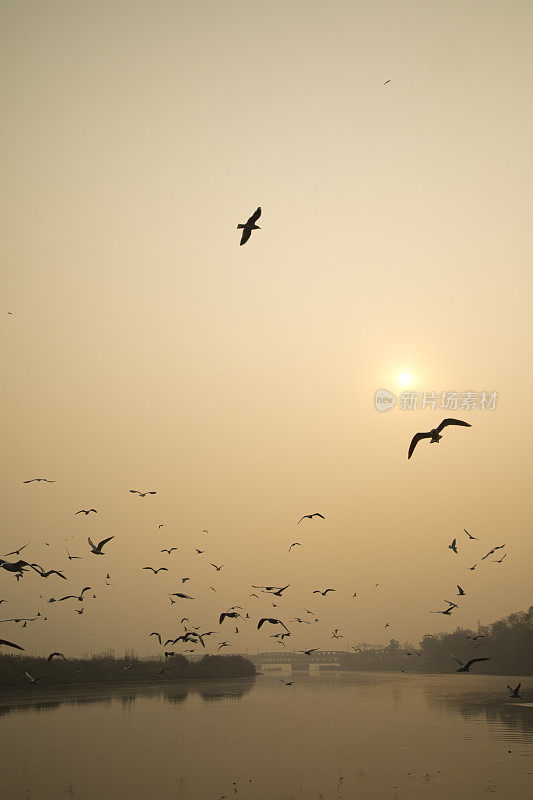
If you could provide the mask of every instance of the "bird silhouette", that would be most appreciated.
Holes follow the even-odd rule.
[[[104,555],[102,549],[105,544],[114,538],[113,536],[107,538],[100,541],[97,546],[93,543],[90,537],[88,538],[88,542],[91,548],[91,553],[98,555]]]
[[[65,661],[67,660],[64,655],[63,653],[57,652],[53,652],[49,654],[47,658],[47,662],[51,662],[54,658],[61,659]]]
[[[226,617],[229,618],[240,618],[241,616],[239,612],[229,610],[229,611],[221,613],[219,619],[219,624],[223,624],[222,623]]]
[[[34,482],[42,482],[53,483],[56,481],[54,480],[48,480],[50,479],[39,477],[41,478],[35,478],[28,480],[23,481],[22,483],[24,484],[28,484]]]
[[[288,550],[289,553],[291,551],[293,547],[297,546],[301,546],[301,543],[297,542],[295,542],[291,544]]]
[[[337,590],[332,588],[327,588],[327,589],[323,591],[319,590],[313,590],[313,593],[317,593],[323,595],[321,596],[325,596],[328,592],[333,592]]]
[[[140,497],[144,497],[147,495],[154,495],[158,492],[154,491],[146,491],[142,492],[138,490],[131,490],[130,488],[129,492],[138,494]]]
[[[165,552],[171,555],[172,551],[179,549],[176,547],[172,547],[168,549],[163,549],[162,548],[161,553]]]
[[[472,536],[465,528],[464,531],[471,540],[478,540],[477,537]]]
[[[261,215],[261,207],[258,207],[254,213],[249,217],[246,223],[237,225],[237,229],[242,229],[242,234],[240,242],[240,246],[244,245],[249,239],[253,230],[260,229],[260,227],[255,224]]]
[[[87,516],[90,512],[98,513],[96,509],[92,508],[87,510],[85,509],[80,509],[79,511],[75,512],[75,515],[82,513],[83,513]]]
[[[153,632],[148,635],[150,636],[156,636],[158,639],[160,645],[162,644],[161,635],[161,634],[157,632]]]
[[[194,598],[185,594],[181,593],[173,593],[169,596],[174,596],[183,599],[194,599]]]
[[[521,682],[513,689],[511,686],[507,685],[507,689],[508,689],[512,698],[519,698],[523,696],[524,695],[520,694]]]
[[[289,632],[288,628],[286,626],[281,620],[273,618],[263,618],[258,621],[257,629],[260,629],[265,622],[267,622],[271,624],[279,624],[283,626],[287,632]]]
[[[451,425],[470,427],[472,426],[468,423],[458,419],[448,418],[442,421],[437,427],[427,432],[420,432],[415,434],[410,443],[408,454],[408,459],[410,459],[418,442],[422,439],[426,438],[430,438],[431,442],[429,443],[438,443],[442,437],[441,432],[444,428]]]
[[[456,544],[456,540],[455,537],[450,545],[448,545],[448,549],[451,549],[456,555],[458,552]]]
[[[505,545],[497,546],[496,546],[489,551],[485,556],[483,556],[481,560],[485,560],[487,558],[499,549],[503,549],[506,545],[504,544]]]
[[[157,569],[151,566],[146,566],[141,569],[145,570],[149,570],[153,571],[154,574],[156,574],[160,571],[168,571],[168,569],[164,567],[157,568]]]
[[[0,639],[0,646],[6,646],[14,648],[19,650],[24,651],[23,647],[4,639]]]
[[[459,659],[452,654],[451,654],[455,661],[460,665],[456,672],[469,672],[471,667],[474,663],[483,661],[492,660],[488,657],[484,657],[472,659],[471,658],[468,662],[464,663]]]
[[[225,565],[226,564],[223,564],[219,566],[213,563],[209,564],[215,568],[217,572],[221,570]]]
[[[505,558],[507,555],[507,553],[506,553],[499,559],[495,559],[497,560],[492,559],[493,563],[502,563],[502,562]]]
[[[6,556],[6,557],[12,555],[19,555],[22,550],[26,548],[29,544],[28,542],[27,544],[26,544],[22,546],[18,549],[14,551],[12,551],[6,554],[3,555]]]
[[[83,602],[83,594],[87,591],[91,589],[93,587],[87,586],[82,589],[80,594],[79,596],[71,595],[60,598],[59,599],[58,601],[60,601],[68,599],[77,599],[79,602]]]
[[[25,673],[28,678],[32,684],[36,684],[41,680],[47,677],[47,676],[32,677],[26,670]]]
[[[458,592],[458,596],[463,596],[466,594],[464,590],[458,584],[457,586]]]
[[[305,515],[301,517],[297,524],[300,524],[302,520],[307,519],[313,519],[314,517],[318,517],[325,520],[325,517],[321,514],[317,512],[314,513]]]

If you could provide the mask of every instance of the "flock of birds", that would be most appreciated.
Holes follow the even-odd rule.
[[[155,638],[163,649],[165,659],[172,658],[177,652],[166,648],[179,644],[190,646],[182,652],[196,652],[196,647],[206,648],[206,639],[216,634],[215,630],[201,630],[202,626],[192,625],[188,617],[182,617],[183,632],[166,638],[158,631],[153,631],[148,635]],[[62,580],[68,580],[63,569],[46,569],[38,563],[20,558],[20,554],[31,544],[27,543],[0,558],[0,568],[13,576],[18,583],[30,570],[45,580],[55,575]],[[423,439],[429,439],[431,444],[441,441],[444,429],[451,426],[471,427],[469,423],[459,419],[447,418],[430,431],[416,433],[411,440],[408,450],[408,460],[412,457],[417,444]],[[251,614],[242,605],[236,605],[220,611],[218,619],[218,630],[227,626],[227,619],[235,625],[234,635],[239,634],[239,626],[251,620]],[[264,616],[257,618],[257,631],[266,626],[275,626],[281,629],[271,635],[279,646],[286,647],[285,639],[292,636],[292,632],[284,621],[276,616]],[[276,608],[291,586],[290,582],[286,586],[262,585],[251,584],[251,588],[260,592],[250,592],[249,597],[270,596],[272,607]],[[85,601],[93,590],[90,585],[85,585],[78,594],[72,593],[58,598],[50,597],[46,603],[77,601],[82,606],[73,610],[79,615],[83,614]],[[261,215],[261,206],[244,222],[236,227],[242,230],[240,245],[244,245],[250,238],[253,231],[261,228],[256,224]],[[88,556],[106,557],[104,548],[116,537],[109,536],[95,543],[89,535],[87,540],[89,547]],[[320,622],[316,612],[306,608],[302,615],[286,621],[300,625],[311,624],[309,617],[316,622]],[[15,622],[26,627],[28,623],[40,620],[46,621],[47,617],[39,611],[31,618],[13,618],[0,620],[0,624]],[[475,663],[490,660],[489,657],[472,658],[464,662],[450,654],[458,664],[457,672],[468,672]],[[170,604],[187,601],[194,601],[195,597],[183,591],[168,593]],[[445,600],[446,608],[430,612],[449,616],[459,607],[455,601]],[[144,565],[141,569],[156,576],[169,571],[167,566]],[[327,586],[313,589],[312,594],[325,598],[338,589]],[[317,511],[302,516],[295,524],[299,525],[305,520],[325,520],[325,516]],[[52,484],[56,482],[46,477],[35,477],[21,482],[27,485],[35,483]],[[157,494],[156,490],[129,489],[130,493],[142,498]],[[92,507],[78,509],[75,514],[87,517],[98,514],[98,510]],[[20,644],[1,638],[0,646],[24,650]],[[53,651],[47,658],[47,662],[66,658],[62,652]],[[496,545],[479,560],[484,561],[506,545]],[[338,627],[331,631],[331,639],[342,639],[343,635]],[[448,547],[456,556],[459,552],[456,537]],[[218,644],[218,651],[232,646],[232,641],[224,640]],[[36,684],[47,676],[34,677],[25,672],[31,684]],[[512,697],[520,697],[520,684],[514,689],[508,686]],[[319,647],[296,651],[310,657]],[[72,555],[65,546],[68,561],[82,559],[81,555]],[[173,546],[160,549],[169,556],[179,548]],[[210,562],[218,575],[226,565]],[[293,541],[288,548],[289,553],[296,547],[302,547],[302,541]],[[456,596],[463,597],[467,594],[458,583]],[[202,556],[206,550],[196,547],[195,552]],[[183,585],[192,578],[185,576],[180,579]],[[105,585],[110,585],[110,574],[106,573]],[[465,530],[469,540],[478,539]],[[507,554],[494,560],[501,564]],[[5,560],[11,556],[18,556],[17,560],[11,561]],[[467,569],[476,570],[477,563]],[[216,587],[210,586],[210,590],[216,593]],[[390,627],[390,622],[386,622],[385,628]],[[160,522],[158,530],[164,526]],[[357,597],[357,591],[351,597]],[[483,637],[479,634],[475,639]]]

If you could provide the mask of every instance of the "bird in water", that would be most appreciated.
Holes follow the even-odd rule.
[[[104,555],[102,549],[105,544],[114,538],[114,536],[112,536],[100,541],[97,546],[93,543],[90,537],[88,538],[88,542],[91,548],[91,553],[98,555]]]
[[[471,658],[468,662],[464,663],[456,657],[451,653],[452,656],[456,662],[460,665],[456,672],[470,672],[470,668],[474,663],[484,661],[491,660],[490,657],[484,657],[472,659]]]
[[[244,245],[249,239],[253,230],[260,229],[260,227],[255,224],[261,215],[261,207],[258,207],[254,213],[250,216],[246,223],[237,225],[237,229],[242,229],[242,234],[240,242],[240,246]]]
[[[301,517],[297,524],[299,524],[305,519],[313,519],[314,517],[318,517],[325,520],[325,517],[321,514],[317,512],[314,513],[305,515]]]
[[[427,432],[419,432],[415,434],[410,443],[408,454],[408,459],[410,459],[418,442],[422,439],[426,438],[430,438],[431,442],[429,443],[438,443],[442,437],[441,432],[444,428],[451,425],[471,427],[469,423],[452,418],[446,418],[437,427]]]
[[[510,693],[510,697],[515,698],[519,698],[523,696],[524,695],[520,694],[521,682],[513,689],[511,686],[507,685],[507,689],[508,689]]]

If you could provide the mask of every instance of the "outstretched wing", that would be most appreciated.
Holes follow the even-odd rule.
[[[263,619],[259,620],[257,627],[257,629],[260,629],[265,622],[268,621],[267,618],[261,618]]]
[[[414,435],[411,441],[409,448],[408,455],[408,459],[410,459],[418,442],[422,439],[427,438],[431,438],[432,435],[431,432],[419,432]]]
[[[89,544],[93,550],[97,548],[95,546],[94,544],[90,537],[88,537],[88,542]]]
[[[475,658],[470,660],[465,664],[465,668],[468,670],[473,663],[484,661],[491,660],[490,657],[484,657],[480,658]]]
[[[247,225],[251,225],[255,224],[260,217],[261,215],[261,207],[258,207],[254,213],[248,220]]]
[[[83,595],[85,591],[91,590],[91,588],[93,587],[87,586],[81,590],[80,595],[81,596]]]
[[[517,693],[520,691],[521,686],[521,682],[520,682],[515,689],[514,692]]]
[[[247,242],[251,235],[251,228],[246,226],[243,230],[240,242],[240,246],[244,245]]]
[[[460,665],[458,666],[463,666],[463,662],[456,657],[455,657],[453,653],[450,652],[450,654],[455,661]]]
[[[436,429],[439,434],[445,427],[452,425],[471,427],[471,424],[464,421],[452,418],[445,418],[439,425]]]
[[[112,536],[100,541],[98,545],[97,549],[101,550],[102,547],[108,542],[115,537],[113,536]]]
[[[25,649],[24,648],[18,645],[7,640],[1,639],[0,640],[0,645],[3,645],[12,647],[23,651]]]

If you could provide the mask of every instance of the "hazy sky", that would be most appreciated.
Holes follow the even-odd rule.
[[[150,631],[181,634],[180,617],[218,633],[218,614],[232,604],[243,605],[252,616],[235,637],[229,620],[219,632],[236,650],[275,648],[268,631],[254,629],[260,615],[292,619],[309,607],[322,621],[314,626],[291,624],[290,647],[328,647],[332,628],[341,628],[345,643],[418,640],[423,633],[490,621],[531,605],[531,359],[532,5],[526,0],[503,3],[486,0],[397,0],[130,2],[31,0],[0,5],[2,349],[2,554],[31,541],[23,556],[66,573],[69,582],[28,573],[20,583],[0,570],[1,618],[47,613],[45,624],[1,626],[1,635],[37,652],[59,649],[67,654],[133,646],[139,652],[158,652]],[[449,410],[375,410],[375,390],[403,391],[397,376],[411,375],[410,391],[499,392],[496,409],[453,411],[473,427],[449,429],[438,447],[422,441],[409,462],[406,451],[413,433],[436,426]],[[82,617],[74,613],[75,600],[45,606],[40,598],[76,593],[88,583],[96,590]],[[248,598],[250,584],[292,585],[276,610],[268,598]],[[236,228],[261,204],[261,227],[242,248]],[[452,617],[428,614],[454,599],[457,583],[468,593]],[[114,537],[102,559],[88,553],[87,537]],[[469,571],[491,547],[505,543],[508,556],[500,565],[487,559]],[[184,590],[196,599],[169,606],[168,593]],[[301,515],[317,511],[327,518],[296,524]],[[21,484],[36,475],[52,478],[55,484]],[[148,565],[171,567],[157,576],[140,569]],[[65,539],[82,561],[66,561]],[[338,590],[322,599],[311,590],[330,586]],[[141,500],[129,488],[158,490]],[[100,513],[86,517],[73,512],[91,506]],[[174,544],[180,548],[169,557],[159,551]],[[457,536],[459,555],[446,547]],[[227,564],[218,574],[209,562]]]

